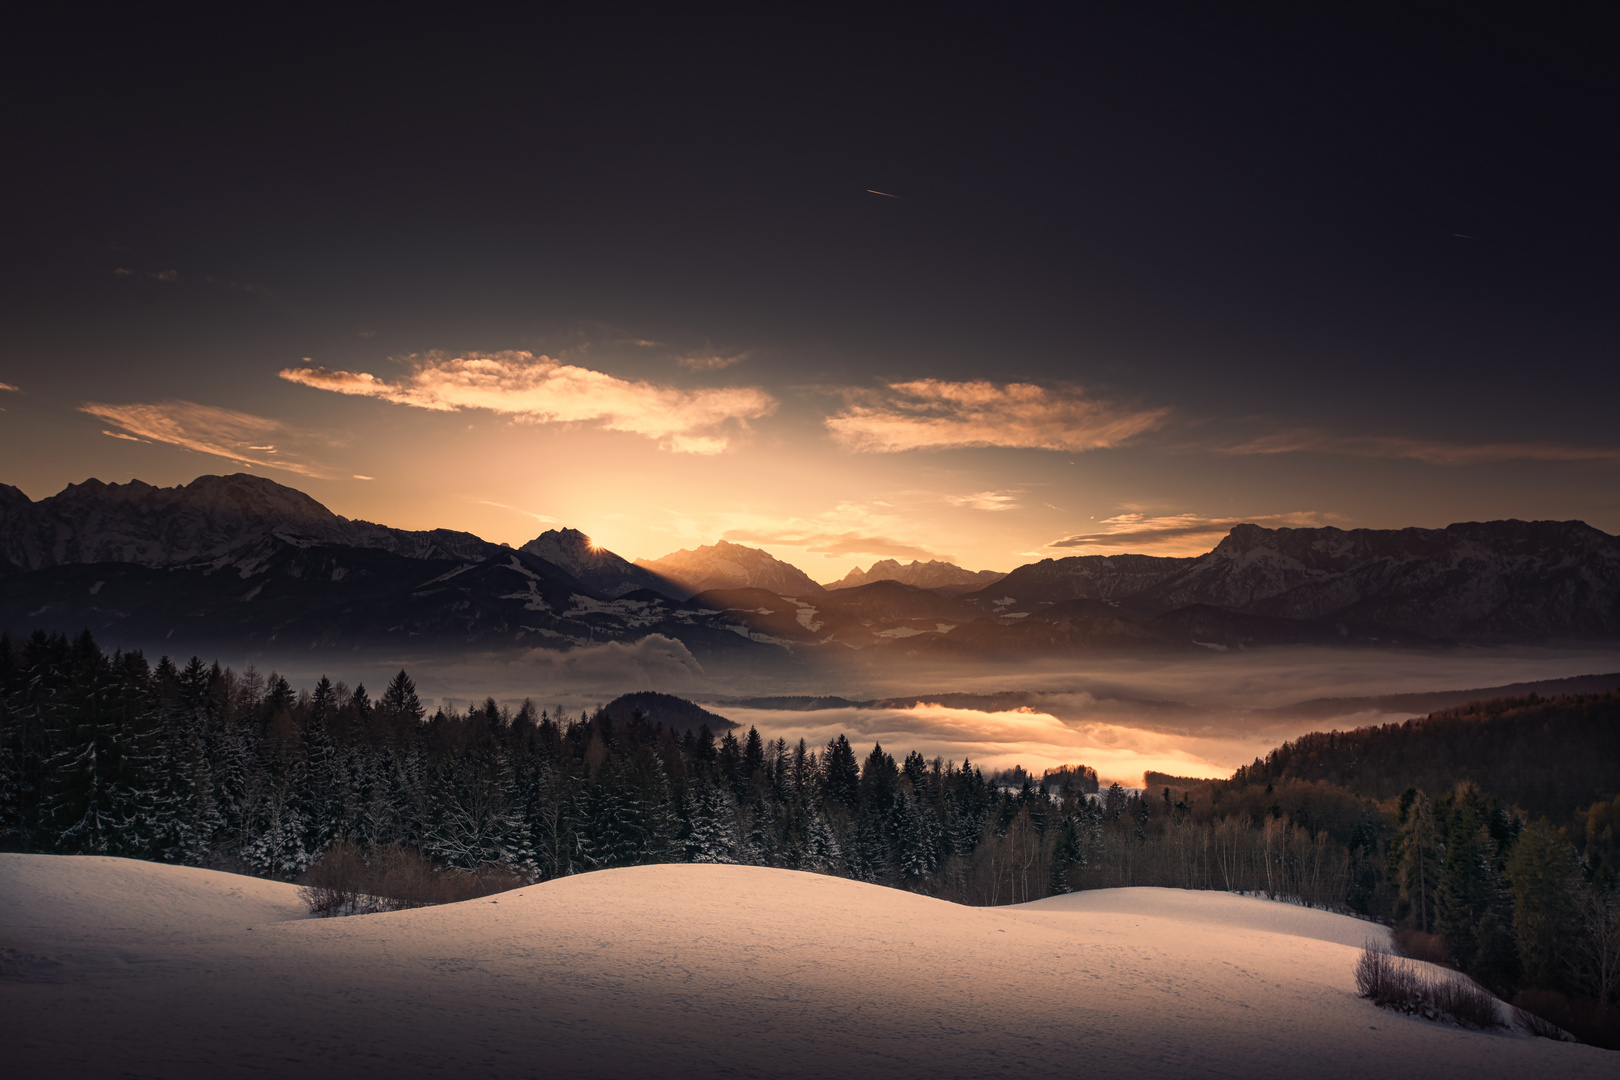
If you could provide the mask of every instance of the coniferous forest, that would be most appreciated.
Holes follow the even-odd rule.
[[[1397,926],[1412,954],[1453,964],[1493,990],[1600,1033],[1620,989],[1620,776],[1615,769],[1620,695],[1499,702],[1378,729],[1306,736],[1220,782],[1174,782],[1138,795],[1116,785],[1096,794],[1095,774],[1084,767],[990,778],[973,765],[852,745],[842,734],[824,746],[651,725],[638,713],[616,723],[602,711],[572,716],[525,701],[515,712],[491,699],[466,711],[425,709],[404,670],[378,693],[326,679],[297,690],[279,675],[102,650],[89,635],[0,636],[0,849],[122,856],[329,884],[340,866],[370,867],[373,884],[406,865],[442,886],[412,895],[450,899],[471,894],[446,883],[522,884],[600,869],[661,862],[743,863],[833,874],[970,904],[1011,904],[1080,889],[1141,885],[1254,892],[1359,914]],[[1568,732],[1578,745],[1568,784],[1549,774]],[[1544,747],[1503,759],[1503,744]]]

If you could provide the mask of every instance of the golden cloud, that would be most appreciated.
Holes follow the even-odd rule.
[[[696,371],[722,370],[735,365],[747,359],[750,354],[746,352],[732,355],[722,355],[709,352],[691,354],[681,357],[677,362],[683,367]]]
[[[660,440],[662,447],[679,453],[718,454],[728,447],[728,437],[716,430],[729,423],[743,423],[772,413],[777,402],[762,390],[744,387],[688,390],[625,379],[519,350],[483,356],[450,357],[436,353],[408,358],[412,370],[392,383],[367,373],[328,370],[318,366],[284,369],[279,375],[287,381],[342,394],[368,397],[434,411],[481,409],[535,423],[599,422],[607,430],[626,432]]]
[[[1164,423],[1169,409],[1136,409],[1089,397],[1080,388],[1049,388],[1027,383],[958,382],[924,379],[887,385],[887,393],[867,401],[857,400],[824,422],[838,443],[853,451],[890,453],[908,450],[977,447],[1032,448],[1074,452],[1115,447]]]
[[[992,512],[1016,509],[1020,507],[1020,493],[1016,491],[983,491],[964,495],[948,495],[944,497],[946,502],[956,506]]]
[[[328,477],[328,471],[318,466],[263,452],[270,437],[290,434],[292,429],[278,420],[182,400],[118,405],[87,401],[79,410],[105,421],[122,430],[103,432],[115,438],[158,442],[224,458],[243,465],[268,467],[311,477]]]

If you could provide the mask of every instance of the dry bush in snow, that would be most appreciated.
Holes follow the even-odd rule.
[[[484,866],[472,871],[436,868],[418,852],[402,845],[386,845],[364,850],[350,840],[336,840],[310,867],[300,893],[313,915],[325,917],[407,909],[458,902],[521,887],[528,880],[502,866]]]
[[[1488,1029],[1502,1026],[1495,997],[1464,976],[1430,975],[1389,952],[1381,943],[1368,942],[1356,964],[1355,975],[1359,994],[1381,1007],[1433,1020],[1453,1022],[1465,1027]]]

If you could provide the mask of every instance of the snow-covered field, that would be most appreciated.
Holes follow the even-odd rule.
[[[0,855],[0,1011],[6,1075],[119,1077],[878,1076],[1358,1077],[1616,1077],[1620,1054],[1510,1034],[1482,1034],[1390,1014],[1355,997],[1351,968],[1359,946],[1380,928],[1342,916],[1226,894],[1134,889],[1082,893],[1015,907],[973,909],[842,879],[759,868],[675,865],[598,872],[453,906],[328,920],[309,920],[293,886],[218,873],[107,858]]]

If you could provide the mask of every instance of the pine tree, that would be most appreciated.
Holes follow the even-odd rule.
[[[1421,792],[1414,792],[1405,826],[1399,833],[1402,853],[1398,871],[1400,894],[1408,903],[1421,931],[1430,932],[1434,925],[1436,909],[1436,890],[1445,853],[1431,803]]]
[[[1584,884],[1573,848],[1548,821],[1539,818],[1523,830],[1509,859],[1507,870],[1513,899],[1514,935],[1523,965],[1524,980],[1529,986],[1553,990],[1564,989],[1568,980],[1568,947],[1579,931],[1578,896]]]
[[[819,872],[838,872],[843,862],[842,851],[834,832],[823,814],[813,809],[806,822],[806,836],[803,869]]]
[[[914,796],[903,789],[895,796],[895,827],[894,838],[899,871],[902,879],[909,887],[915,887],[935,870],[934,851],[930,826],[926,813]]]
[[[283,785],[273,783],[249,795],[247,819],[241,858],[251,871],[262,876],[287,881],[307,869],[316,854],[309,851],[305,842],[307,823],[289,789]]]
[[[1498,852],[1487,822],[1490,817],[1476,788],[1464,787],[1455,796],[1446,827],[1446,848],[1436,892],[1436,925],[1445,944],[1462,969],[1488,985],[1499,988],[1508,986],[1516,975],[1518,965],[1511,927],[1511,910],[1492,861]]]
[[[157,826],[156,853],[165,860],[192,865],[204,864],[225,821],[216,803],[214,775],[209,760],[205,712],[199,706],[200,695],[205,689],[206,671],[194,657],[184,673],[176,672],[165,657],[159,669],[159,681],[168,684],[159,736],[157,793],[153,808]]]
[[[739,861],[735,822],[737,812],[736,805],[727,792],[713,785],[705,785],[694,792],[688,812],[688,825],[682,846],[685,857],[689,862],[731,864]]]
[[[405,670],[401,669],[397,675],[391,680],[377,706],[383,713],[392,719],[398,719],[413,724],[420,722],[427,712],[418,698],[414,682],[410,679]]]
[[[133,671],[116,671],[85,633],[76,643],[74,696],[56,714],[59,725],[53,734],[58,749],[44,764],[49,783],[43,809],[55,849],[61,852],[139,856],[150,850],[151,836],[150,733],[155,726],[155,705]],[[114,662],[125,668],[121,654]]]
[[[859,802],[859,771],[853,749],[845,736],[841,733],[828,743],[822,760],[823,782],[823,799],[852,811]]]

